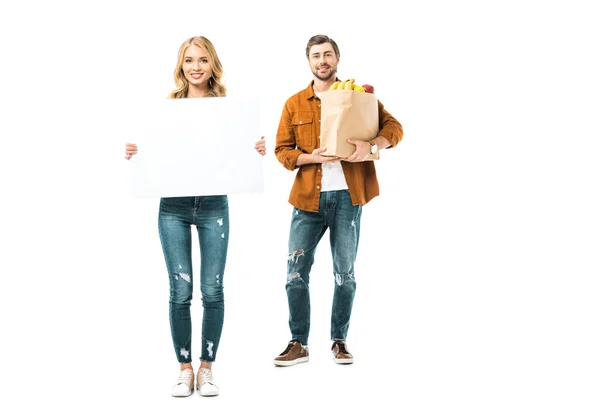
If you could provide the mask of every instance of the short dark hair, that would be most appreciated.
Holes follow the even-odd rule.
[[[332,39],[325,35],[316,35],[312,37],[311,37],[308,42],[306,48],[306,57],[309,58],[309,52],[311,47],[315,45],[318,45],[326,43],[330,43],[332,46],[334,50],[336,57],[339,58],[340,56],[340,52],[337,43]]]

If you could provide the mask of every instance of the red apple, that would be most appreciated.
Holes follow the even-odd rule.
[[[361,86],[365,89],[365,92],[374,94],[374,88],[373,86],[368,84],[365,84]]]

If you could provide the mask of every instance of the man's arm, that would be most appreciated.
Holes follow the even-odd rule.
[[[324,147],[313,150],[312,154],[302,154],[297,158],[296,165],[297,166],[320,163],[320,164],[334,162],[339,161],[344,159],[340,157],[328,156],[320,156],[327,149]]]
[[[302,152],[296,148],[296,141],[292,124],[291,123],[291,113],[288,107],[288,102],[285,103],[280,120],[276,137],[276,142],[274,150],[276,157],[285,168],[289,170],[294,170],[297,166],[297,161]]]
[[[390,113],[386,111],[381,102],[378,99],[379,131],[378,135],[372,142],[376,144],[378,149],[384,149],[390,147],[394,147],[403,139],[403,129],[401,125]],[[356,146],[356,151],[345,160],[348,162],[360,162],[365,161],[368,156],[371,152],[371,144],[367,141],[348,139],[348,142]]]
[[[382,103],[378,99],[379,127],[380,131],[378,135],[375,139],[378,149],[383,149],[389,147],[394,147],[403,139],[403,127],[384,107]]]
[[[373,138],[373,143],[376,145],[378,149],[384,149],[389,147],[390,145],[390,143],[386,137],[382,136],[377,136],[374,140]]]
[[[284,107],[280,121],[276,138],[275,153],[276,156],[286,169],[293,170],[302,165],[320,163],[327,163],[342,160],[338,157],[320,156],[327,149],[323,148],[313,150],[311,154],[304,153],[296,147],[296,140],[292,123],[292,116],[291,112],[288,108],[288,102]]]

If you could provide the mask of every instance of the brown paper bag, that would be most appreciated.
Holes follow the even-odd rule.
[[[322,155],[328,156],[347,157],[355,152],[356,146],[347,142],[347,138],[367,141],[375,138],[379,131],[378,104],[377,99],[374,94],[347,90],[333,90],[320,93],[321,105],[321,147],[326,147],[326,151]],[[374,160],[379,159],[379,152],[368,156],[367,160]]]

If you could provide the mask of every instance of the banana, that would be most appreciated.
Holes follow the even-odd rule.
[[[361,92],[365,92],[365,89],[361,86],[359,86],[354,83],[356,79],[352,78],[351,79],[340,81],[336,81],[330,86],[329,90],[352,90]]]

